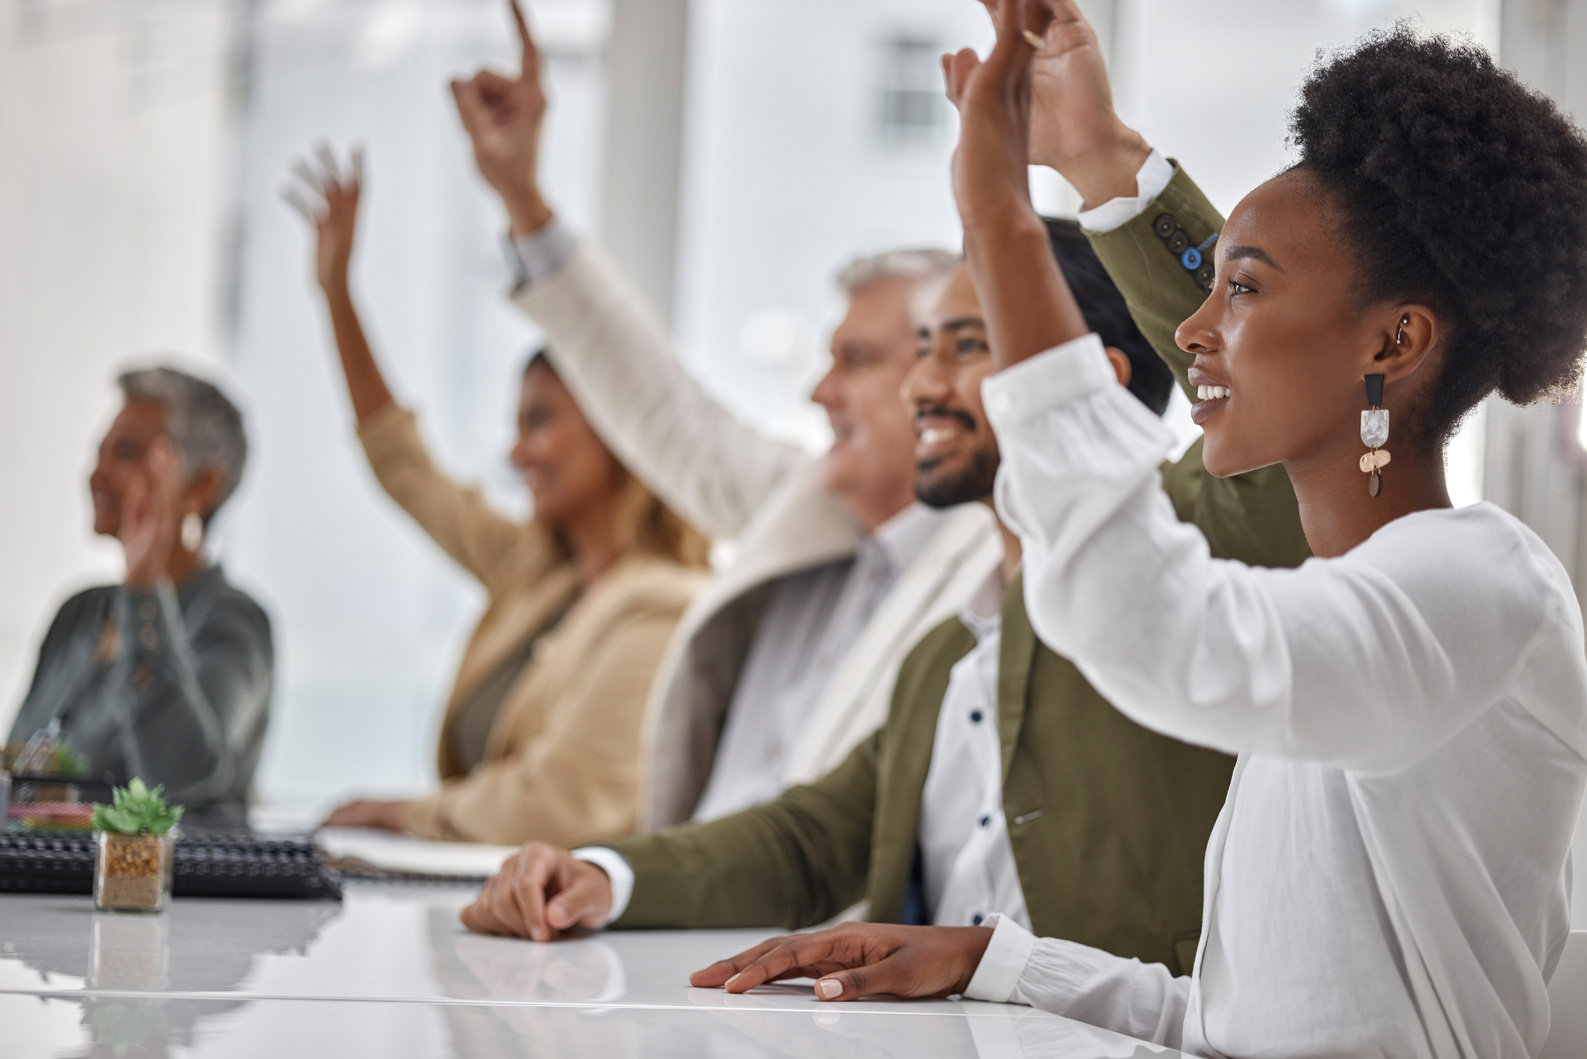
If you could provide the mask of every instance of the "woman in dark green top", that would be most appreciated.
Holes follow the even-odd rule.
[[[239,483],[248,451],[239,411],[213,384],[162,366],[123,374],[118,380],[125,403],[102,442],[90,481],[96,533],[120,539],[128,567],[123,584],[90,588],[65,602],[45,638],[31,686],[11,730],[10,741],[39,747],[61,742],[86,761],[89,771],[164,785],[171,800],[214,815],[243,807],[261,749],[271,699],[273,647],[269,621],[262,609],[202,555],[205,529]]]

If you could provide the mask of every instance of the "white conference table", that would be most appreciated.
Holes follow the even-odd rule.
[[[808,982],[781,983],[738,996],[688,986],[687,972],[749,946],[776,931],[608,932],[548,945],[468,934],[456,919],[471,890],[353,882],[342,903],[178,898],[162,915],[95,914],[87,897],[0,895],[0,1053],[8,1059],[104,1056],[293,1057],[381,1056],[400,1059],[586,1056],[733,1059],[832,1055],[910,1059],[1176,1056],[1181,1054],[1031,1009],[969,1001],[865,1001],[839,1005],[818,1003]]]

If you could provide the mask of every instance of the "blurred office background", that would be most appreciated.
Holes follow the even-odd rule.
[[[270,607],[279,648],[277,699],[259,790],[274,805],[315,811],[350,793],[404,794],[430,784],[440,704],[482,596],[378,491],[362,459],[311,272],[308,231],[277,196],[291,160],[319,142],[367,147],[369,180],[354,278],[373,340],[400,398],[416,408],[438,458],[512,511],[526,511],[525,496],[506,464],[519,368],[536,335],[504,298],[503,218],[473,168],[445,86],[449,77],[516,60],[502,0],[0,0],[0,565],[0,723],[10,726],[47,621],[68,592],[120,576],[119,547],[91,538],[85,478],[97,440],[117,404],[112,375],[120,365],[176,357],[217,376],[246,407],[254,452],[244,487],[219,527],[216,548],[229,573]],[[804,399],[841,306],[830,277],[852,255],[896,245],[957,245],[947,172],[955,124],[939,88],[938,55],[990,40],[984,14],[974,0],[529,0],[553,100],[544,153],[550,197],[575,229],[599,235],[672,321],[685,362],[742,416],[815,448],[823,444],[824,421]],[[1587,0],[1090,0],[1126,118],[1187,165],[1223,210],[1286,163],[1286,112],[1315,53],[1403,15],[1475,38],[1533,83],[1587,118]],[[1494,500],[1531,522],[1587,585],[1580,406],[1518,410],[1495,403],[1469,423],[1449,455],[1457,501]],[[1072,213],[1076,197],[1050,175],[1034,179],[1039,204]],[[1170,413],[1189,437],[1182,406]]]

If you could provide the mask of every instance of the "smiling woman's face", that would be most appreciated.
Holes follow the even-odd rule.
[[[1175,333],[1180,348],[1197,355],[1189,377],[1193,386],[1226,387],[1230,395],[1197,402],[1192,413],[1205,432],[1204,461],[1209,472],[1222,477],[1281,462],[1339,458],[1347,468],[1360,451],[1359,413],[1365,406],[1364,375],[1373,370],[1373,358],[1384,349],[1386,320],[1392,334],[1393,307],[1361,308],[1353,294],[1356,277],[1350,252],[1337,235],[1336,209],[1313,176],[1294,169],[1255,189],[1233,210],[1217,243],[1217,274],[1210,297]]]

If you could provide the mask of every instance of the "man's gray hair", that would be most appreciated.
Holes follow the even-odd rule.
[[[890,280],[903,280],[911,284],[910,311],[917,324],[925,320],[951,274],[962,265],[961,255],[935,248],[908,248],[888,251],[858,258],[841,269],[836,276],[837,284],[847,297],[852,299],[861,291],[877,283]]]
[[[153,400],[163,405],[167,416],[167,432],[180,457],[182,474],[186,478],[212,466],[220,474],[221,482],[215,506],[215,512],[231,497],[240,482],[247,459],[248,447],[241,412],[214,384],[170,367],[156,367],[127,371],[118,377],[117,382],[125,398]]]

